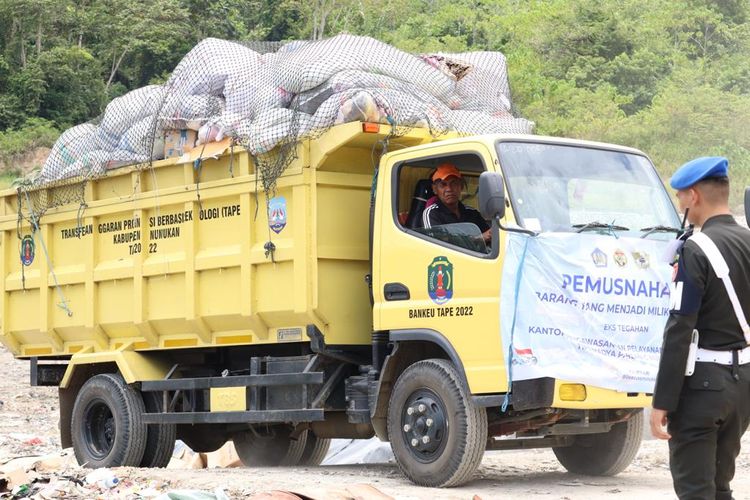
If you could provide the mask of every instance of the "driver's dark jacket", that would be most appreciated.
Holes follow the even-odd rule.
[[[475,224],[483,234],[490,226],[476,209],[466,206],[459,201],[459,215],[458,217],[438,199],[435,204],[428,206],[423,213],[423,227],[428,229],[434,226],[466,222]]]

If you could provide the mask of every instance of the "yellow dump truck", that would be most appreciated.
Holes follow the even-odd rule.
[[[178,437],[196,451],[209,452],[232,440],[242,461],[249,466],[321,463],[332,438],[379,438],[390,442],[401,470],[417,485],[452,486],[468,482],[487,449],[551,447],[568,471],[603,475],[621,472],[639,448],[643,407],[650,403],[649,394],[621,392],[547,377],[512,382],[509,404],[509,364],[500,339],[502,265],[509,232],[544,232],[551,191],[523,194],[532,184],[523,174],[526,164],[542,176],[577,175],[576,151],[625,160],[629,177],[659,193],[665,224],[680,225],[674,208],[645,154],[625,147],[536,136],[434,137],[419,127],[395,137],[387,125],[348,122],[296,145],[296,158],[265,194],[253,158],[238,146],[209,158],[173,158],[154,163],[151,168],[121,167],[81,186],[82,202],[51,203],[71,186],[61,183],[37,190],[0,192],[2,304],[0,340],[19,358],[31,360],[31,384],[59,386],[61,444],[73,447],[78,461],[85,466],[166,466]],[[465,205],[477,207],[491,224],[491,242],[486,244],[476,226],[463,223],[426,228],[421,223],[432,171],[447,161],[461,170]],[[617,171],[598,173],[618,183]],[[549,210],[550,220],[566,215]],[[386,144],[389,152],[381,157],[376,154]],[[550,161],[559,163],[544,174]]]

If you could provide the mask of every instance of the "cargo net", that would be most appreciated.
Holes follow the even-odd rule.
[[[416,127],[426,128],[435,137],[454,130],[462,134],[509,133],[532,133],[533,123],[513,115],[505,56],[497,52],[442,53],[417,55],[409,54],[371,38],[343,34],[318,42],[263,43],[245,44],[210,38],[199,43],[183,58],[165,85],[151,85],[132,91],[111,101],[100,118],[68,129],[59,137],[42,169],[20,186],[37,217],[51,206],[83,201],[84,182],[106,174],[108,170],[126,165],[148,168],[152,162],[175,154],[172,148],[175,137],[196,147],[229,137],[233,144],[244,146],[254,157],[265,193],[274,189],[276,180],[293,159],[299,139],[316,137],[339,123],[360,121],[390,124],[396,136]],[[53,186],[66,186],[55,190],[54,198],[38,189]]]

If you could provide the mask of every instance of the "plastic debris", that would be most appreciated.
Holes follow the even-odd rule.
[[[109,488],[117,484],[119,481],[112,471],[107,468],[102,468],[98,469],[95,469],[85,476],[85,483],[92,485],[97,485],[101,487]]]
[[[20,498],[27,497],[31,494],[31,490],[27,484],[23,484],[13,488],[11,491],[11,495],[15,498]]]
[[[368,464],[383,463],[393,463],[395,459],[389,443],[380,441],[377,437],[367,439],[333,439],[326,458],[323,460],[322,465]]]

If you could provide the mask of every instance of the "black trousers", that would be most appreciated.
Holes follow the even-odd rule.
[[[696,363],[695,373],[685,379],[677,410],[668,414],[668,430],[672,437],[669,441],[670,465],[675,491],[681,500],[732,500],[730,484],[735,472],[735,460],[740,451],[740,440],[750,421],[750,364],[734,367],[708,363]]]

